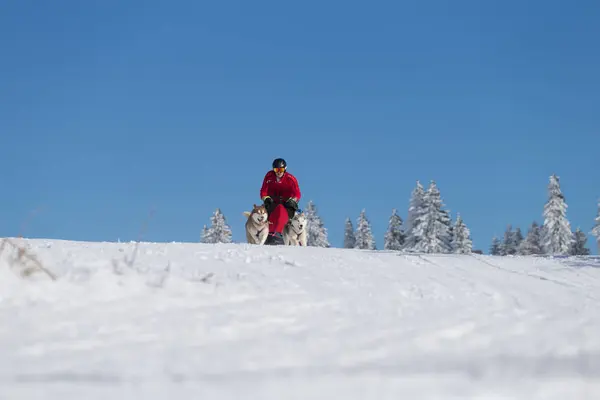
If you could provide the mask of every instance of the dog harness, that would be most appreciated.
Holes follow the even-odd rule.
[[[255,236],[258,238],[259,238],[262,231],[268,228],[268,223],[267,225],[262,228],[263,229],[257,230],[257,232]]]

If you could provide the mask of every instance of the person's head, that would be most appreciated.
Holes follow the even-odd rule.
[[[284,174],[287,168],[287,164],[285,160],[282,158],[278,158],[273,161],[272,166],[275,173],[278,178],[281,178]]]

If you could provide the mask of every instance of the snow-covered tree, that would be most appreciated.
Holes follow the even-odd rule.
[[[354,230],[352,222],[350,218],[346,218],[345,225],[344,236],[344,240],[343,247],[346,248],[355,248],[356,240],[354,233]]]
[[[591,255],[590,249],[586,247],[587,243],[587,237],[585,233],[578,227],[573,234],[573,241],[570,253],[572,255]]]
[[[517,253],[517,245],[515,239],[515,230],[514,232],[512,226],[510,223],[505,230],[503,240],[501,246],[500,255],[504,256],[509,255],[513,255]]]
[[[211,217],[211,226],[207,228],[203,229],[202,238],[202,243],[230,243],[232,240],[232,233],[230,228],[226,222],[226,220],[224,216],[218,207]]]
[[[524,239],[522,232],[520,227],[517,227],[514,232],[513,241],[514,244],[516,248],[516,252],[518,253],[518,249],[520,245]]]
[[[541,229],[536,221],[533,221],[524,240],[520,243],[517,250],[517,254],[522,255],[534,255],[543,254],[542,242]]]
[[[357,220],[357,225],[355,233],[355,248],[360,249],[364,249],[375,250],[376,246],[374,238],[371,229],[370,222],[367,218],[365,209],[363,209],[360,214]]]
[[[591,232],[593,236],[597,237],[597,243],[599,251],[600,251],[600,201],[599,199],[598,206],[598,211],[597,216],[595,219],[595,225]]]
[[[543,245],[545,253],[555,255],[565,255],[569,253],[572,245],[573,237],[569,222],[566,216],[566,211],[568,207],[560,188],[559,177],[552,175],[548,187],[549,197],[544,207],[544,230]]]
[[[317,212],[316,207],[312,201],[308,202],[304,212],[306,216],[307,220],[307,245],[317,247],[330,247],[327,230],[324,225],[320,217]]]
[[[397,210],[393,208],[391,217],[389,218],[388,227],[384,237],[384,250],[401,250],[403,247],[405,239],[405,235],[402,228],[403,222],[402,218],[397,214]]]
[[[458,213],[453,229],[452,248],[453,253],[470,254],[472,251],[472,241],[470,235],[470,231]]]
[[[453,243],[455,239],[455,227],[452,223],[450,213],[448,210],[442,210],[442,213],[446,215],[443,218],[443,220],[447,221],[448,227],[448,240],[450,244],[451,249],[450,249],[453,253]]]
[[[448,212],[442,209],[444,205],[440,193],[434,180],[432,180],[428,189],[424,197],[424,212],[416,217],[413,235],[419,239],[413,250],[429,253],[451,253],[451,248],[449,229],[451,223]]]
[[[502,247],[501,242],[497,236],[494,236],[492,240],[492,241],[489,252],[490,255],[501,255],[502,251]]]
[[[411,194],[409,205],[405,230],[406,234],[404,245],[404,249],[409,250],[413,250],[422,239],[422,238],[418,236],[419,231],[416,229],[424,212],[424,203],[425,191],[420,181],[416,181],[416,185]]]

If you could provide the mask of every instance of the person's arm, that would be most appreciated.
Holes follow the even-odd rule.
[[[295,176],[291,175],[289,175],[292,185],[292,196],[291,196],[296,202],[297,203],[299,202],[301,197],[301,193],[298,182]]]
[[[289,174],[288,177],[290,188],[289,186],[290,192],[290,196],[285,202],[285,207],[289,209],[298,210],[298,203],[300,199],[301,195],[297,179],[293,175]]]
[[[267,197],[270,197],[268,191],[268,186],[267,182],[269,177],[270,170],[265,176],[263,179],[263,182],[260,191],[260,197],[263,202]]]

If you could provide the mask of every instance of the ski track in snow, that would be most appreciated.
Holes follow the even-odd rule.
[[[85,399],[153,399],[178,396],[215,399],[453,399],[478,398],[495,399],[600,399],[600,257],[497,257],[478,255],[406,254],[385,251],[251,246],[243,244],[141,243],[132,267],[123,261],[133,253],[135,243],[94,243],[36,239],[22,240],[59,279],[55,282],[40,274],[22,280],[9,266],[11,252],[5,250],[0,259],[0,399]]]

